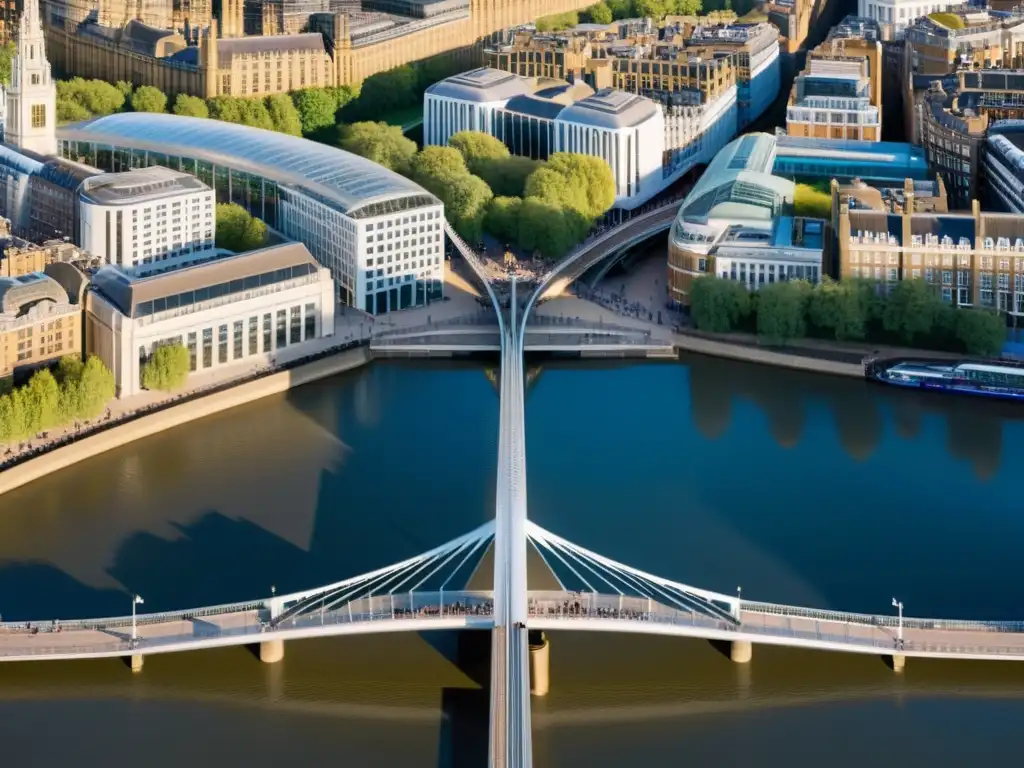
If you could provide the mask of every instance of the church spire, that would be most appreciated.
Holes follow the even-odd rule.
[[[56,155],[56,85],[52,78],[51,69],[45,53],[45,40],[39,12],[39,0],[26,0],[19,23],[15,57],[12,63],[11,85],[7,89],[7,105],[5,123],[5,142],[45,155]]]

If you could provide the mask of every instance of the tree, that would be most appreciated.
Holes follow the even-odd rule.
[[[440,191],[435,192],[444,204],[446,216],[461,237],[468,242],[478,242],[482,233],[483,223],[492,194],[490,188],[480,179],[467,173],[460,176],[452,177],[445,180]]]
[[[672,6],[672,11],[675,15],[686,16],[696,16],[700,14],[703,9],[701,0],[674,0]]]
[[[648,17],[658,21],[664,18],[673,8],[672,0],[633,0],[633,4],[636,14],[641,17]]]
[[[573,185],[567,177],[547,165],[543,165],[530,175],[525,183],[524,196],[528,198],[536,198],[557,207],[568,207],[581,211],[589,207],[586,197],[586,190],[578,185]]]
[[[75,102],[95,116],[105,116],[119,111],[124,108],[125,98],[124,93],[112,84],[98,80],[86,80],[77,76],[70,81],[57,81],[57,94],[58,100],[64,99]]]
[[[808,306],[808,317],[813,325],[838,340],[863,340],[866,336],[871,302],[874,297],[873,285],[857,279],[851,279],[837,282],[827,277],[812,290]]]
[[[540,198],[530,197],[523,200],[519,210],[519,232],[518,239],[520,246],[529,251],[538,251],[547,258],[556,259],[566,254],[578,240],[571,218],[562,206]]]
[[[699,330],[715,333],[725,333],[737,328],[751,312],[751,295],[744,284],[735,281],[719,278],[713,275],[705,275],[696,278],[691,285],[690,294],[690,314]]]
[[[451,58],[441,55],[420,62],[416,65],[417,77],[417,95],[421,95],[429,86],[439,81],[463,71],[463,67]]]
[[[190,358],[188,350],[180,343],[157,345],[147,362],[143,365],[141,373],[142,386],[152,391],[156,390],[169,391],[177,390],[185,383],[190,371]]]
[[[129,101],[134,89],[133,83],[124,80],[120,80],[115,83],[115,87],[123,94],[126,102]]]
[[[167,98],[165,94],[155,87],[146,85],[147,86],[140,86],[131,96],[131,105],[133,110],[137,112],[162,113],[166,111],[167,103]]]
[[[299,115],[290,96],[286,94],[274,94],[266,98],[266,106],[274,131],[296,136],[302,136],[302,127]]]
[[[49,369],[43,368],[34,373],[26,388],[26,395],[31,404],[31,410],[38,422],[37,426],[39,430],[49,429],[64,422],[64,415],[61,410],[60,391],[58,383]]]
[[[187,116],[199,118],[209,118],[210,114],[206,103],[203,99],[185,94],[179,94],[176,98],[172,110],[174,114],[181,116]]]
[[[56,103],[56,120],[61,123],[76,122],[87,120],[92,116],[88,110],[76,102],[68,99],[58,99]]]
[[[411,178],[435,194],[441,196],[444,185],[457,178],[469,175],[465,162],[458,150],[449,147],[435,146],[428,146],[411,158],[409,166]]]
[[[545,185],[553,183],[550,173],[558,173],[566,181],[556,193],[562,195],[557,201],[575,208],[586,217],[595,218],[603,214],[614,204],[616,189],[614,177],[608,164],[601,158],[583,154],[558,152],[551,155],[547,163],[527,180],[526,195],[532,196],[539,192],[530,186],[533,181],[540,173],[545,180]],[[550,198],[551,189],[546,194],[538,195]]]
[[[412,106],[418,102],[422,93],[419,89],[419,78],[415,68],[405,65],[372,75],[365,80],[361,87],[359,98],[348,104],[342,112],[343,119],[352,122],[376,119],[390,112]]]
[[[803,337],[806,333],[806,323],[807,303],[811,291],[808,282],[797,281],[770,283],[760,288],[757,299],[757,332],[760,341],[772,345],[780,345],[790,340]]]
[[[915,337],[928,335],[932,331],[937,317],[943,305],[940,297],[928,284],[919,279],[900,281],[893,286],[884,305],[882,316],[882,324],[885,331],[894,335],[903,343],[909,345],[914,342]]]
[[[496,195],[513,196],[523,196],[527,179],[532,173],[543,165],[541,161],[521,156],[510,156],[505,158],[489,160],[482,162],[479,171],[473,171],[478,175],[490,186]]]
[[[416,143],[404,136],[400,128],[381,122],[361,122],[339,127],[339,146],[343,149],[371,160],[387,168],[403,174],[409,173],[410,163],[417,150]]]
[[[303,135],[309,135],[323,128],[336,125],[336,119],[335,114],[338,109],[338,96],[327,89],[316,89],[312,88],[292,92],[291,97],[298,114]]]
[[[991,310],[963,308],[956,311],[955,337],[969,354],[983,356],[995,356],[999,354],[1007,339],[1006,324],[1004,317],[999,313]]]
[[[489,134],[478,131],[462,131],[453,135],[448,142],[448,146],[458,150],[461,154],[470,173],[482,177],[481,169],[489,162],[495,160],[502,160],[507,158],[511,155],[504,143]]]
[[[219,203],[216,207],[216,246],[238,253],[254,250],[263,246],[266,239],[266,224],[261,220],[252,216],[240,205],[233,203]]]
[[[266,106],[262,100],[256,99],[238,98],[227,96],[219,96],[207,102],[210,117],[226,122],[240,124],[274,131],[274,126]]]
[[[599,2],[584,9],[583,14],[584,20],[590,23],[597,24],[611,24],[613,20],[613,16],[611,8],[605,2]]]
[[[538,32],[556,31],[565,29],[579,25],[579,15],[575,12],[565,12],[567,13],[555,14],[541,17],[536,20],[536,28]]]
[[[0,85],[10,85],[13,58],[16,53],[16,46],[13,41],[3,44],[0,48]]]
[[[499,196],[493,198],[489,203],[484,225],[486,230],[506,243],[518,241],[519,235],[519,216],[523,201],[518,197]]]
[[[98,416],[104,409],[108,401],[114,397],[115,387],[113,375],[97,356],[90,356],[84,364],[79,381],[78,406],[77,416],[88,419]]]
[[[634,8],[632,0],[604,0],[605,4],[608,6],[612,13],[613,20],[618,20],[632,18],[638,15]]]

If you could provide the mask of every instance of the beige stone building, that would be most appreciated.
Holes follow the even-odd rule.
[[[482,61],[484,43],[497,31],[531,21],[543,15],[581,9],[589,3],[585,0],[448,0],[439,4],[420,0],[372,0],[362,5],[370,10],[330,10],[315,0],[305,4],[295,0],[253,5],[241,0],[224,0],[218,22],[212,25],[209,0],[145,0],[146,11],[125,22],[118,4],[106,13],[110,24],[77,21],[78,11],[47,16],[47,53],[55,69],[70,75],[156,86],[172,97],[182,92],[208,99],[219,95],[256,96],[302,88],[355,84],[374,74],[412,62],[445,55],[467,69]],[[376,4],[387,10],[372,10]]]
[[[61,240],[52,240],[39,245],[21,240],[12,240],[6,243],[0,243],[0,277],[19,277],[37,272],[43,272],[51,263],[67,263],[89,258],[75,244]]]
[[[81,330],[81,306],[70,302],[67,294],[57,281],[46,275],[37,272],[20,277],[0,277],[0,377],[7,377],[45,364],[65,355],[80,353],[82,337]]]
[[[946,210],[945,191],[941,178],[934,182],[906,181],[902,190],[870,191],[855,187],[840,188],[833,182],[834,213],[840,278],[862,278],[877,281],[885,291],[900,280],[921,279],[935,289],[946,302],[958,307],[983,307],[1018,315],[1024,314],[1024,218],[1013,214],[982,212],[976,200],[970,211],[950,212]]]

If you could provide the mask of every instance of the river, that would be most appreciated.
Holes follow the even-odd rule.
[[[663,576],[756,599],[884,613],[895,594],[913,615],[1021,619],[1024,612],[1018,566],[1022,529],[1015,458],[1024,450],[1024,411],[1010,407],[888,390],[862,382],[806,375],[703,358],[686,358],[674,364],[543,363],[526,397],[530,518],[581,545]],[[413,555],[477,526],[493,515],[498,396],[482,364],[376,364],[187,426],[99,457],[0,498],[0,612],[6,620],[125,614],[135,591],[155,611],[237,600],[326,583]],[[956,765],[1012,759],[1024,743],[1016,724],[1024,711],[1024,664],[910,661],[900,676],[874,658],[756,647],[751,665],[735,665],[704,642],[675,639],[552,633],[552,694],[533,703],[536,766],[790,763]],[[476,677],[453,663],[455,637],[424,634],[294,642],[280,665],[262,665],[243,649],[150,657],[136,676],[117,661],[0,665],[0,742],[13,764],[67,761],[89,765],[118,756],[147,766],[276,765],[330,760],[363,766],[481,765],[485,751],[487,698]]]

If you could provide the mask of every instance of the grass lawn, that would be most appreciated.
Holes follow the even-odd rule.
[[[806,184],[796,184],[793,207],[795,216],[802,217],[831,219],[831,195],[818,187]]]

